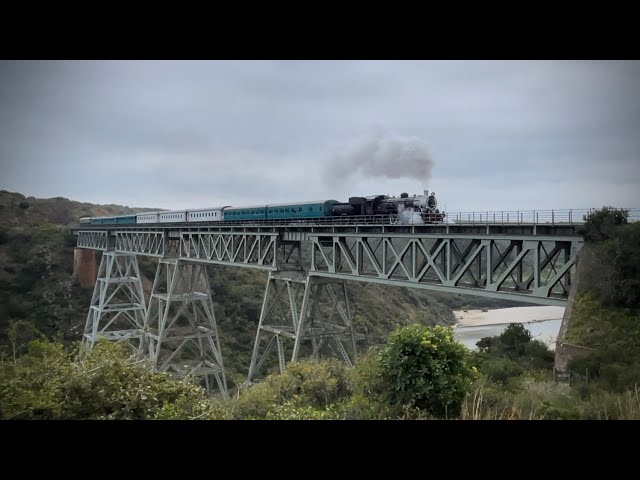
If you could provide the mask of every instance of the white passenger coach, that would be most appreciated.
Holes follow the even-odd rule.
[[[223,209],[228,207],[214,207],[201,209],[189,210],[187,212],[187,222],[198,222],[223,221]]]

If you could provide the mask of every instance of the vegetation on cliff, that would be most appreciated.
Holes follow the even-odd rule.
[[[566,342],[591,348],[593,351],[570,362],[571,370],[586,375],[593,389],[597,386],[610,391],[623,391],[636,388],[640,383],[640,222],[627,223],[628,211],[604,208],[588,216],[584,231],[586,243],[580,256],[580,270],[579,287],[565,338]]]

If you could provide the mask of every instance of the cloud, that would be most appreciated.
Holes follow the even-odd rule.
[[[333,198],[341,201],[353,195],[420,193],[425,187],[437,192],[441,205],[475,209],[595,206],[604,202],[639,207],[640,141],[637,133],[640,120],[640,62],[478,62],[330,61],[298,62],[153,62],[43,62],[0,62],[0,188],[42,197],[61,196],[87,201],[169,208]]]

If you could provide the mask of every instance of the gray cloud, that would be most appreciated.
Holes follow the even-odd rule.
[[[587,207],[605,204],[640,207],[640,138],[637,133],[640,122],[640,62],[528,61],[511,62],[295,61],[217,62],[45,62],[0,62],[0,188],[42,197],[63,196],[85,201],[176,208],[224,204],[248,204],[322,198],[343,200],[352,195],[418,193],[424,188],[433,189],[447,209],[483,210]],[[412,138],[428,149],[434,164],[427,187],[417,178],[388,178],[372,175],[353,175],[347,182],[323,183],[323,174],[344,148],[377,126],[382,126],[393,138]]]

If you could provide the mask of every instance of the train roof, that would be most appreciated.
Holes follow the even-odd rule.
[[[111,219],[115,218],[132,217],[137,215],[135,214],[126,214],[122,215],[103,216],[93,217],[81,217],[81,219],[85,218],[98,219]]]
[[[192,209],[186,210],[189,212],[199,212],[215,210],[221,210],[230,206],[227,205],[225,206],[220,206],[205,208]]]
[[[323,204],[327,202],[330,202],[339,203],[338,201],[331,199],[327,200],[320,200],[308,201],[296,202],[292,202],[273,204],[268,204],[267,207],[293,206],[302,205],[319,204]]]
[[[236,209],[240,209],[259,208],[266,208],[266,205],[250,205],[248,206],[232,206],[226,207],[224,208]]]

